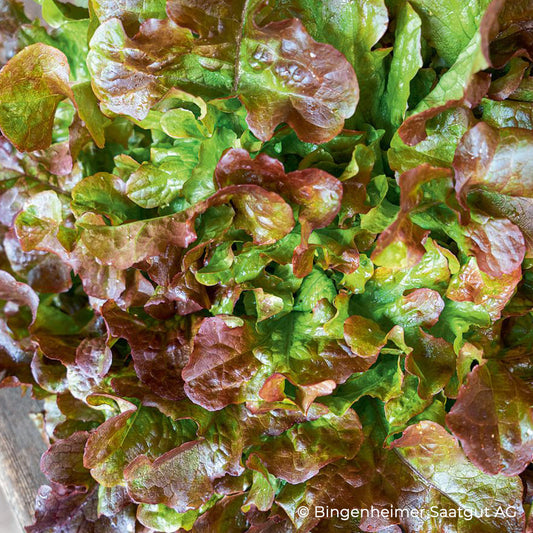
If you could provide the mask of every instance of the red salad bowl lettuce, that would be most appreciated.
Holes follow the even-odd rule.
[[[34,1],[0,0],[0,387],[22,387],[44,403],[43,431],[50,445],[40,464],[50,483],[39,490],[31,533],[125,533],[180,532],[284,533],[348,531],[391,533],[524,533],[533,531],[532,504],[533,410],[533,4],[526,0],[266,0]]]

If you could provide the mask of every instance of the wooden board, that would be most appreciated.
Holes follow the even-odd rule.
[[[39,464],[40,458],[46,447],[42,437],[36,426],[29,417],[29,413],[36,413],[42,410],[40,404],[28,396],[22,397],[19,389],[2,389],[0,393],[0,483],[15,515],[21,526],[20,531],[23,532],[23,526],[30,525],[33,521],[34,504],[37,491],[40,486],[47,483],[45,477],[40,471]]]

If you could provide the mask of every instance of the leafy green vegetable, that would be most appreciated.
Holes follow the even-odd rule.
[[[25,48],[10,61],[0,72],[0,130],[18,149],[31,151],[46,148],[51,144],[54,116],[58,103],[65,97],[75,99],[69,83],[70,70],[66,56],[55,48],[40,44],[34,44]]]
[[[42,428],[50,445],[40,464],[51,485],[40,488],[31,533],[135,533],[232,532],[528,533],[532,530],[533,372],[531,361],[533,318],[533,62],[531,2],[524,0],[147,0],[110,1],[0,0],[0,388],[22,386],[43,402]]]

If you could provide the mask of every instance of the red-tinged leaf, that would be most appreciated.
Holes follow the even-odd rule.
[[[59,528],[65,525],[64,530],[69,531],[66,524],[73,519],[90,499],[91,493],[79,488],[68,488],[41,486],[37,494],[36,501],[35,520],[34,524],[26,528],[27,533],[44,533],[53,528]]]
[[[433,397],[445,387],[456,370],[456,356],[452,345],[443,339],[434,337],[420,328],[419,331],[419,336],[413,347],[413,351],[407,355],[405,363],[406,370],[419,378],[418,393],[422,399],[427,399]]]
[[[242,17],[247,13],[243,12],[245,5],[245,0],[218,0],[205,4],[198,0],[168,0],[166,7],[168,17],[182,27],[187,28],[199,35],[201,44],[205,44],[215,37],[214,42],[223,42],[233,37],[241,29]]]
[[[450,109],[462,107],[469,109],[473,109],[478,105],[489,90],[491,78],[487,73],[481,72],[468,75],[462,91],[458,92],[458,87],[451,83],[451,78],[446,79],[447,88],[453,89],[455,98],[447,100],[444,98],[436,98],[434,104],[432,100],[427,100],[430,107],[408,117],[398,129],[398,134],[404,143],[409,146],[413,146],[427,139],[426,124],[429,120]],[[504,0],[492,0],[496,3],[502,4]],[[439,89],[439,93],[444,92]],[[440,93],[435,96],[441,96]]]
[[[71,148],[69,142],[65,141],[52,144],[44,150],[37,150],[32,153],[32,158],[44,166],[47,171],[55,176],[65,176],[70,175],[73,170],[73,165],[74,161],[82,147],[90,140],[90,136],[77,138],[78,132],[76,129],[72,129],[73,134],[69,137],[73,143],[78,142],[82,145],[78,147],[72,146],[73,152],[71,152]],[[77,124],[78,120],[74,122]]]
[[[307,142],[320,143],[328,141],[340,132],[346,119],[354,113],[359,97],[358,83],[353,69],[344,56],[332,46],[314,41],[297,18],[271,23],[261,28],[255,27],[242,43],[245,59],[241,60],[239,84],[240,98],[249,112],[247,121],[250,128],[258,138],[265,141],[271,138],[277,125],[285,121],[293,128],[301,139]],[[277,84],[265,83],[264,69],[272,69]]]
[[[41,459],[41,469],[50,481],[54,483],[58,483],[65,486],[70,486],[90,488],[94,482],[91,477],[90,472],[83,466],[83,455],[86,443],[89,436],[88,432],[78,432],[65,439],[56,441],[43,455]]]
[[[326,229],[318,238],[320,245],[311,244],[306,247],[305,240],[300,244],[294,252],[292,261],[294,273],[298,277],[304,277],[312,271],[312,263],[315,257],[315,251],[319,250],[316,259],[316,263],[321,266],[324,270],[333,269],[348,275],[353,273],[359,268],[360,262],[360,255],[355,240],[347,239],[347,242],[340,242],[336,238],[338,234],[334,232],[330,235],[325,234]],[[301,257],[304,263],[309,259],[309,265],[301,266],[300,261]],[[369,241],[373,241],[373,236],[369,235]],[[316,235],[311,237],[311,241],[315,240]],[[366,247],[366,243],[362,243],[362,247]]]
[[[0,195],[0,223],[8,228],[12,228],[15,218],[24,207],[29,197],[27,187],[19,182],[19,184],[15,185]],[[0,142],[4,138],[0,136]],[[10,145],[9,146],[14,150],[16,149]],[[18,170],[16,174],[17,176],[19,174]],[[21,242],[21,244],[21,250],[23,247]]]
[[[451,280],[445,296],[451,300],[460,302],[467,301],[482,305],[489,313],[494,320],[499,319],[503,310],[515,292],[516,288],[522,277],[522,270],[520,266],[514,271],[509,274],[505,274],[498,276],[491,276],[480,270],[475,259],[471,258],[459,271]]]
[[[46,429],[48,434],[52,434],[54,438],[61,439],[69,438],[73,433],[92,430],[105,420],[104,414],[100,411],[89,406],[82,401],[74,397],[70,392],[66,392],[57,396],[56,403],[61,415],[54,419],[50,417],[46,417]]]
[[[489,55],[489,45],[498,30],[498,16],[506,2],[502,0],[493,0],[486,7],[480,18],[479,23],[474,25],[474,32],[470,33],[468,43],[457,57],[455,62],[448,71],[443,74],[437,84],[431,91],[417,106],[412,113],[399,128],[398,133],[402,140],[409,145],[414,145],[424,140],[427,135],[425,129],[426,123],[429,119],[450,108],[461,106],[473,108],[478,105],[489,89],[490,83],[490,74],[481,71],[492,65]]]
[[[374,363],[381,349],[388,342],[388,334],[381,330],[378,324],[374,321],[361,316],[353,315],[346,320],[344,324],[344,335],[347,343],[355,354],[361,357],[368,358]]]
[[[247,123],[257,137],[265,141],[272,137],[275,127],[284,121],[293,127],[300,138],[305,141],[318,143],[327,141],[339,133],[345,120],[353,114],[359,98],[358,83],[353,69],[345,57],[332,46],[317,42],[310,37],[300,20],[294,19],[274,22],[258,28],[253,21],[258,5],[240,1],[217,0],[208,6],[192,1],[173,0],[168,3],[167,11],[171,19],[199,34],[198,45],[210,45],[218,57],[231,59],[235,56],[234,86],[248,111]],[[227,42],[231,45],[224,47],[219,44]]]
[[[67,230],[63,224],[63,206],[58,194],[52,190],[43,190],[30,197],[25,203],[23,211],[19,213],[15,220],[15,230],[23,251],[40,250],[54,253],[60,257],[67,264],[69,243],[60,240],[61,233]]]
[[[262,364],[253,351],[257,343],[257,335],[250,323],[241,321],[232,317],[227,318],[218,316],[207,318],[203,321],[194,339],[194,347],[191,353],[189,362],[183,370],[182,375],[185,382],[185,392],[191,400],[209,410],[215,410],[220,409],[231,403],[239,403],[246,399],[243,389],[245,384],[253,377]]]
[[[50,359],[44,356],[40,350],[36,350],[31,361],[31,372],[35,382],[46,391],[53,394],[64,393],[68,388],[66,370],[65,366],[57,360]]]
[[[294,219],[292,209],[278,194],[266,190],[256,185],[242,184],[225,187],[218,191],[206,201],[206,206],[213,206],[225,204],[231,201],[236,212],[234,220],[235,227],[244,230],[252,236],[255,244],[271,244],[288,234],[294,226]]]
[[[193,273],[189,270],[183,272],[179,272],[173,277],[171,282],[165,287],[163,291],[154,294],[148,301],[145,306],[146,311],[153,316],[157,318],[169,318],[176,313],[180,315],[187,315],[210,307],[211,303],[205,286],[199,283]]]
[[[190,348],[184,333],[179,327],[167,328],[163,324],[150,327],[138,318],[118,308],[115,303],[110,301],[103,306],[102,313],[111,336],[125,338],[131,346],[131,353],[137,375],[145,383],[157,394],[166,399],[178,400],[184,397],[181,373],[189,358]]]
[[[417,209],[423,209],[428,207],[428,203],[425,199],[424,192],[424,186],[437,180],[449,180],[451,176],[450,169],[434,167],[427,164],[422,164],[402,174],[399,179],[400,189],[400,212],[396,220],[380,234],[376,242],[376,246],[371,256],[372,260],[377,264],[384,266],[395,264],[397,268],[412,267],[420,261],[425,252],[424,244],[429,233],[413,223],[410,218],[410,213],[416,212]]]
[[[21,151],[30,151],[48,148],[52,141],[52,128],[56,109],[59,102],[66,97],[75,100],[69,84],[70,68],[66,57],[60,50],[44,44],[38,43],[26,47],[7,63],[0,72],[0,128],[5,136]]]
[[[531,29],[529,23],[533,15],[533,10],[529,2],[525,1],[521,2],[506,2],[504,7],[499,16],[500,32],[497,38],[490,45],[491,58],[495,66],[499,68],[504,65],[513,57],[523,57],[531,61],[533,57],[533,47],[531,41]]]
[[[294,404],[287,403],[279,405],[273,404],[255,404],[251,402],[246,407],[240,406],[227,408],[233,409],[238,413],[237,417],[239,424],[243,429],[244,440],[246,444],[260,444],[265,436],[279,436],[291,428],[296,424],[317,420],[328,413],[327,407],[317,403],[313,404],[306,414],[302,413]]]
[[[276,515],[270,517],[264,521],[259,521],[251,526],[247,531],[247,533],[293,533],[293,526],[282,511],[278,509]],[[283,514],[283,516],[279,515]]]
[[[104,336],[97,338],[86,338],[77,346],[76,353],[75,362],[78,367],[87,377],[91,377],[97,379],[105,377],[111,368],[112,360],[112,354]]]
[[[345,322],[337,317],[334,309],[321,299],[311,313],[294,313],[266,326],[259,353],[271,354],[277,371],[282,372],[291,382],[301,386],[315,385],[319,382],[331,380],[337,383],[344,383],[354,372],[363,372],[369,369],[375,361],[379,352],[381,343],[385,344],[386,340],[380,336],[381,332],[374,330],[375,323],[370,332],[351,327],[352,319],[348,318]],[[357,338],[360,333],[363,337],[362,351],[358,346]],[[339,319],[339,325],[333,325]]]
[[[382,508],[388,503],[381,487],[387,484],[383,479],[377,480],[373,479],[375,473],[379,477],[379,465],[374,464],[373,457],[369,456],[365,464],[360,464],[356,461],[339,461],[327,466],[305,484],[294,486],[286,485],[279,494],[276,501],[288,514],[298,531],[308,532],[313,531],[322,531],[326,532],[345,529],[365,531],[379,531],[393,520],[388,519],[374,518],[369,525],[370,520],[357,517],[352,518],[348,516],[346,520],[340,518],[320,516],[322,510],[329,508],[369,509],[373,503],[378,508]],[[408,488],[415,487],[407,482],[406,476],[400,476],[396,468],[393,475],[399,476]],[[297,510],[303,506],[310,510],[309,516],[302,515]],[[392,493],[390,497],[394,498],[396,494]],[[392,465],[387,465],[392,470]]]
[[[317,397],[330,395],[337,385],[334,380],[328,380],[306,385],[293,384],[291,378],[288,381],[292,383],[296,388],[294,403],[300,408],[303,413],[307,414],[311,406]],[[285,392],[285,375],[279,373],[275,373],[266,379],[258,394],[264,400],[271,403],[277,402],[281,402],[287,399]]]
[[[100,487],[100,496],[98,512],[102,515],[111,518],[117,515],[126,509],[133,503],[131,499],[128,495],[125,487],[120,486],[110,488]]]
[[[335,309],[325,300],[321,300],[311,312],[294,312],[278,319],[274,317],[257,323],[257,332],[248,320],[244,321],[236,317],[216,317],[205,319],[194,341],[194,347],[189,364],[184,370],[182,375],[187,384],[185,389],[190,399],[208,409],[220,409],[229,404],[258,400],[260,394],[276,394],[283,376],[301,390],[299,398],[304,406],[305,389],[322,383],[329,389],[331,382],[342,383],[353,373],[366,371],[375,361],[382,345],[386,343],[387,335],[374,334],[368,342],[369,350],[359,353],[355,335],[365,332],[348,331],[345,340],[341,321],[340,327],[329,327],[327,322],[334,321]],[[267,378],[274,379],[275,374],[280,374],[269,387]],[[347,344],[352,343],[353,351]]]
[[[259,396],[263,399],[268,402],[272,402],[281,401],[285,399],[285,395],[284,391],[285,385],[285,375],[278,373],[274,373],[266,379],[264,383],[259,392]]]
[[[86,444],[83,462],[85,468],[90,469],[92,477],[102,485],[106,487],[113,487],[124,483],[125,470],[127,465],[143,454],[153,459],[171,450],[177,445],[193,436],[185,432],[181,433],[171,420],[155,409],[141,406],[138,410],[129,410],[109,419],[92,432]]]
[[[3,318],[0,322],[0,388],[4,387],[15,386],[22,384],[32,384],[34,380],[29,366],[32,360],[33,353],[34,349],[22,342],[17,341]]]
[[[317,420],[295,425],[285,433],[275,438],[269,439],[256,453],[271,474],[292,484],[302,483],[313,477],[326,465],[336,460],[343,458],[349,459],[355,456],[361,444],[363,438],[360,422],[354,410],[347,410],[345,414],[339,417],[331,413],[322,417]]]
[[[304,413],[307,413],[310,407],[317,397],[326,396],[330,395],[335,389],[337,385],[334,380],[325,380],[309,385],[299,385],[296,392],[295,399],[295,403],[301,408]]]
[[[523,235],[519,228],[507,219],[499,219],[478,216],[480,221],[473,220],[464,228],[466,249],[475,257],[480,268],[483,272],[492,277],[499,277],[513,274],[520,266],[525,256],[526,248]]]
[[[457,357],[457,375],[460,385],[464,384],[467,377],[470,372],[473,365],[476,364],[481,364],[485,363],[482,350],[467,341],[461,349]]]
[[[521,531],[524,523],[524,515],[521,501],[522,485],[519,478],[509,478],[501,475],[497,476],[486,475],[469,462],[455,438],[441,426],[433,422],[423,421],[408,428],[400,439],[393,442],[392,446],[399,451],[403,458],[425,481],[455,500],[454,504],[473,513],[480,509],[491,510],[477,520],[477,527],[487,531]],[[496,514],[498,507],[512,510],[508,513]],[[476,531],[475,526],[472,522],[469,531]]]
[[[524,238],[526,245],[527,258],[533,257],[533,198],[528,198],[515,196],[511,196],[479,190],[472,194],[476,200],[474,203],[475,208],[493,217],[507,219],[520,229]]]
[[[118,18],[133,29],[134,32],[140,21],[153,18],[156,19],[165,18],[165,2],[152,1],[148,3],[142,0],[130,0],[126,3],[122,4],[118,4],[111,0],[99,0],[93,5],[94,13],[101,22],[114,18]]]
[[[509,196],[530,197],[533,185],[532,170],[532,164],[529,155],[533,147],[533,134],[528,130],[516,128],[508,128],[496,129],[481,121],[465,134],[457,148],[453,164],[455,172],[457,198],[466,209],[467,207],[467,194],[475,188],[482,188]]]
[[[98,514],[98,508],[99,500],[97,491],[81,492],[77,489],[63,489],[55,485],[51,488],[43,485],[38,492],[36,503],[35,524],[26,528],[27,533],[50,533],[51,531],[65,533],[134,533],[136,529],[135,513],[133,506],[126,507],[112,517]]]
[[[460,441],[467,456],[478,468],[490,474],[500,474],[512,476],[520,473],[533,458],[533,397],[531,391],[518,378],[513,376],[502,364],[493,359],[484,364],[476,366],[468,376],[465,384],[461,387],[457,400],[446,419],[447,424]]]
[[[26,21],[23,7],[17,2],[13,1],[6,1],[3,5],[0,14],[1,29],[0,30],[0,65],[4,65],[16,52],[20,47],[19,37],[20,25]]]
[[[396,268],[409,268],[414,266],[419,263],[426,251],[424,244],[430,232],[412,223],[407,213],[400,212],[396,221],[381,233],[376,241],[376,245],[371,255],[372,262],[380,266],[384,266]]]
[[[184,211],[171,215],[127,223],[116,226],[107,226],[102,216],[86,213],[76,223],[83,229],[81,240],[86,249],[103,263],[119,269],[125,269],[145,259],[163,254],[169,245],[185,248],[196,239],[194,224],[196,217],[210,207],[232,202],[235,212],[234,223],[235,227],[245,230],[252,236],[255,244],[266,244],[275,242],[290,232],[294,225],[292,209],[278,194],[267,191],[256,185],[234,185],[220,190],[206,200]]]
[[[12,228],[5,236],[3,242],[3,246],[11,268],[16,275],[27,281],[28,285],[38,292],[45,293],[62,293],[68,291],[72,285],[71,274],[70,276],[71,269],[58,256],[49,253],[36,251],[26,252],[23,251],[17,238]]]
[[[511,60],[509,71],[503,76],[492,82],[489,91],[489,97],[494,100],[501,101],[505,100],[517,90],[524,77],[529,63],[519,58],[515,58]]]
[[[382,444],[385,428],[377,405],[367,401],[361,409],[366,438],[358,455],[350,461],[338,461],[327,466],[304,484],[294,486],[286,484],[275,499],[286,512],[298,531],[343,531],[348,527],[355,531],[388,531],[398,525],[405,531],[459,531],[467,533],[489,532],[493,533],[521,531],[524,517],[521,501],[521,482],[516,478],[494,477],[483,474],[466,459],[456,440],[437,424],[426,421],[408,428],[404,434],[405,440],[397,441],[398,448],[385,448]],[[332,508],[361,510],[358,515],[349,514],[343,518],[327,511]],[[501,508],[510,510],[509,516],[494,514]],[[402,513],[375,512],[386,509],[403,509]],[[304,505],[311,511],[306,516],[297,511]],[[490,509],[490,517],[483,516],[481,509]],[[431,514],[434,509],[447,511],[442,513]]]
[[[408,0],[211,0],[89,1],[89,12],[77,1],[42,0],[45,27],[27,23],[18,0],[0,0],[0,57],[37,40],[58,46],[67,56],[36,58],[40,66],[67,59],[75,75],[74,98],[48,85],[57,72],[18,69],[6,92],[19,98],[11,117],[0,97],[0,131],[6,116],[21,136],[43,140],[51,127],[51,145],[23,154],[0,133],[0,269],[13,278],[0,293],[0,387],[31,386],[44,411],[33,416],[52,445],[42,461],[53,488],[44,494],[32,533],[139,533],[166,532],[327,533],[346,531],[385,533],[517,533],[526,530],[532,503],[528,466],[533,456],[533,374],[530,354],[533,346],[533,208],[531,151],[530,0]],[[358,83],[346,58],[359,74],[364,102],[350,119],[359,97]],[[349,515],[373,507],[390,514]],[[21,120],[27,111],[42,107],[46,113]],[[326,509],[342,510],[344,516],[319,516]],[[53,94],[38,103],[43,88]]]
[[[176,82],[184,89],[196,88],[203,93],[225,97],[237,94],[248,110],[247,120],[252,133],[265,142],[272,137],[275,127],[284,122],[292,126],[304,141],[318,143],[328,141],[341,131],[345,120],[354,113],[359,94],[357,80],[353,69],[344,56],[333,47],[313,40],[298,19],[273,22],[259,29],[252,20],[258,6],[241,1],[236,5],[225,0],[216,0],[208,9],[177,0],[169,3],[167,10],[171,20],[144,20],[134,38],[128,38],[121,22],[116,19],[109,19],[98,27],[92,39],[88,62],[96,95],[110,111],[135,117],[139,120],[145,118],[149,110]],[[155,46],[155,41],[166,44]]]
[[[219,186],[223,187],[233,184],[256,184],[268,190],[277,192],[288,201],[301,207],[298,218],[302,227],[302,242],[294,252],[293,265],[299,277],[305,277],[311,270],[314,251],[309,250],[308,240],[312,231],[329,225],[340,211],[343,191],[341,182],[326,172],[318,169],[311,168],[291,172],[286,175],[282,163],[264,154],[259,154],[253,161],[247,151],[240,149],[230,149],[220,160],[215,171],[215,176]]]
[[[104,300],[113,299],[119,301],[126,288],[128,273],[115,267],[101,264],[90,252],[82,242],[78,241],[75,248],[69,257],[69,261],[75,273],[78,274],[82,282],[84,290],[87,295]]]
[[[405,172],[399,177],[400,193],[400,206],[402,211],[406,213],[411,212],[420,206],[427,206],[427,201],[424,195],[424,186],[433,183],[437,180],[445,180],[450,181],[452,172],[447,168],[434,167],[425,163]]]
[[[81,337],[77,335],[66,335],[62,336],[51,334],[45,330],[39,330],[35,331],[32,331],[32,339],[39,347],[43,355],[52,360],[59,361],[65,365],[73,364],[76,356],[76,350],[81,340]]]
[[[152,219],[135,221],[117,226],[107,226],[102,217],[92,214],[87,214],[78,219],[77,224],[83,229],[81,239],[88,252],[105,264],[123,270],[147,258],[161,254],[170,243],[180,247],[187,247],[196,237],[194,230],[194,217],[187,211],[171,215]]]
[[[225,497],[199,517],[192,529],[192,533],[200,533],[204,531],[220,531],[235,532],[248,531],[249,523],[241,509],[245,497],[241,494],[236,494]]]
[[[35,320],[39,303],[39,297],[31,287],[23,283],[17,281],[8,273],[0,269],[0,300],[4,300],[15,303],[20,306],[29,306],[33,320]]]
[[[217,184],[221,188],[237,184],[252,184],[260,186],[269,190],[280,192],[286,187],[287,180],[283,165],[280,161],[262,153],[258,154],[256,158],[252,159],[247,151],[242,149],[229,149],[222,157],[219,161],[215,170],[215,176]]]
[[[411,290],[402,297],[398,304],[400,312],[402,316],[402,323],[404,327],[419,326],[428,328],[436,324],[445,306],[443,299],[437,291],[425,288]]]
[[[531,220],[533,211],[532,184],[532,169],[529,154],[533,148],[533,136],[529,130],[518,128],[505,128],[495,129],[482,121],[465,134],[457,148],[453,164],[455,172],[456,183],[455,187],[458,200],[465,209],[471,207],[498,218],[507,218],[522,230],[528,249],[528,254],[531,255],[533,248],[533,230]],[[468,217],[464,212],[462,216],[466,223]]]
[[[299,217],[300,222],[308,225],[308,231],[324,227],[330,224],[340,210],[343,191],[341,182],[327,172],[313,168],[290,172],[286,174],[281,163],[265,154],[259,154],[253,161],[247,151],[240,149],[230,149],[220,160],[215,171],[215,176],[219,186],[224,187],[233,184],[254,184],[278,193],[289,201],[301,206]]]
[[[152,295],[154,294],[154,286],[143,274],[139,269],[131,269],[125,272],[125,289],[119,296],[116,301],[121,308],[140,307],[144,306]]]
[[[165,70],[177,63],[176,68],[179,69],[180,58],[186,57],[192,46],[192,35],[190,31],[179,27],[169,20],[146,20],[134,30],[138,31],[130,40],[120,20],[108,16],[109,19],[98,27],[91,41],[91,50],[87,58],[87,62],[92,78],[92,87],[95,95],[104,104],[106,109],[114,113],[130,116],[140,120],[145,118],[151,106],[158,102],[171,87],[165,80]],[[113,12],[119,14],[114,5]]]
[[[161,456],[152,462],[145,456],[140,456],[127,466],[125,474],[129,494],[135,501],[154,504],[161,503],[173,508],[179,512],[184,512],[192,508],[197,508],[208,501],[214,492],[214,481],[228,473],[235,475],[241,474],[242,470],[235,457],[222,457],[212,453],[211,444],[205,440],[197,440],[186,443]]]

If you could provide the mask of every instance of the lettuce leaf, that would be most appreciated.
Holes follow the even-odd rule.
[[[533,377],[531,359],[533,315],[532,104],[531,2],[519,0],[267,0],[31,1],[0,0],[0,289],[0,388],[21,386],[44,404],[39,426],[49,445],[40,466],[50,485],[39,489],[32,533],[283,532],[527,533],[532,529]]]

